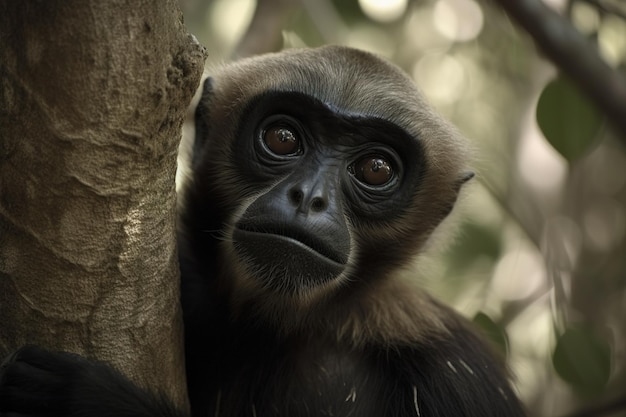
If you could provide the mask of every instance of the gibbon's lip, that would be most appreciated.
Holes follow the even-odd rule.
[[[294,296],[305,294],[313,288],[321,288],[336,279],[345,270],[346,264],[339,262],[341,248],[337,252],[334,259],[319,251],[330,251],[330,249],[314,249],[300,239],[268,231],[252,231],[237,227],[232,234],[232,244],[242,263],[252,273],[252,277],[259,282],[262,288],[275,292]]]
[[[240,223],[236,225],[233,237],[236,242],[240,241],[253,240],[262,244],[264,240],[267,245],[273,245],[283,251],[282,256],[289,257],[291,249],[301,252],[304,252],[324,262],[333,264],[338,268],[343,268],[347,264],[348,256],[339,249],[332,247],[332,242],[327,242],[319,238],[313,234],[298,227],[291,227],[283,225],[279,227],[270,225],[253,225],[244,223]]]

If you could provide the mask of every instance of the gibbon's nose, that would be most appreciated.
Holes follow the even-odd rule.
[[[289,203],[295,208],[298,213],[307,214],[311,214],[324,212],[329,207],[329,194],[326,185],[323,180],[299,182],[288,189],[287,194]]]

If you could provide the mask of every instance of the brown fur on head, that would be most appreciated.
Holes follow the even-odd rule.
[[[195,172],[187,191],[187,202],[210,198],[217,207],[215,216],[224,216],[220,221],[221,256],[223,279],[230,280],[231,294],[236,305],[243,308],[250,302],[262,316],[271,317],[285,329],[312,324],[311,317],[322,323],[333,323],[340,338],[349,333],[375,333],[382,339],[401,338],[408,333],[423,334],[418,328],[445,328],[438,320],[438,308],[424,292],[405,291],[401,283],[393,281],[393,275],[419,252],[433,231],[452,209],[462,184],[471,177],[465,164],[466,147],[455,129],[431,109],[413,83],[400,69],[372,54],[344,47],[330,46],[316,49],[293,50],[246,59],[223,67],[212,74],[211,88],[204,104],[207,110],[202,117],[209,130],[204,148],[195,157]],[[294,298],[270,295],[248,278],[255,273],[235,253],[232,247],[232,229],[238,218],[262,191],[241,180],[233,152],[237,152],[233,145],[240,121],[251,100],[267,92],[297,92],[313,98],[332,110],[341,114],[387,121],[397,125],[419,144],[421,151],[419,185],[412,191],[411,202],[392,218],[374,222],[351,218],[347,219],[353,244],[345,271],[333,281]],[[207,210],[201,204],[197,211]],[[373,321],[371,311],[376,311]]]

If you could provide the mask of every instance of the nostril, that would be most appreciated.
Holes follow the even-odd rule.
[[[327,203],[323,198],[317,197],[316,196],[311,203],[311,209],[316,212],[320,212],[326,209],[327,207]]]
[[[288,194],[290,202],[295,206],[299,206],[302,202],[304,196],[302,191],[296,189],[292,189]]]

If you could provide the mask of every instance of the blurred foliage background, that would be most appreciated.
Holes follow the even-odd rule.
[[[475,148],[474,165],[478,174],[463,203],[459,233],[434,261],[417,266],[429,290],[483,326],[507,356],[520,395],[532,416],[626,416],[626,156],[623,141],[626,132],[612,131],[599,111],[541,55],[531,38],[514,24],[495,2],[472,0],[203,0],[181,0],[187,26],[209,50],[208,73],[212,65],[235,58],[289,47],[314,46],[331,43],[354,46],[380,54],[406,70],[437,109],[455,123]],[[553,0],[548,3],[596,46],[602,59],[618,73],[626,62],[626,0]]]

